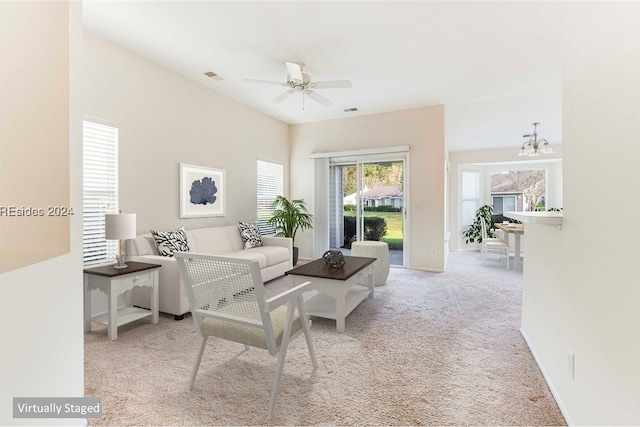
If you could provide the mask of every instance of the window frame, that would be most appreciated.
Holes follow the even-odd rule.
[[[256,215],[258,227],[262,235],[275,235],[275,228],[266,223],[272,215],[275,210],[272,206],[273,201],[279,196],[284,196],[284,165],[277,162],[261,159],[257,159],[256,166],[256,174],[257,208]]]
[[[118,251],[118,241],[105,239],[105,214],[119,212],[119,165],[118,161],[119,129],[115,124],[84,116],[83,121],[83,265],[92,265],[105,263],[114,259]]]
[[[480,208],[481,192],[480,185],[481,175],[480,170],[472,169],[465,169],[461,171],[460,180],[460,192],[461,196],[460,217],[461,229],[464,230],[470,226],[475,221],[475,212]],[[475,183],[466,183],[465,177],[470,175],[475,176]],[[467,218],[464,212],[467,212],[470,216]],[[469,194],[470,190],[473,190],[474,194]],[[470,208],[464,208],[469,205],[472,207]]]

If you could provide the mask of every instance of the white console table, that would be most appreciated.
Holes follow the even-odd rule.
[[[127,262],[127,267],[123,269],[116,269],[111,265],[84,269],[84,332],[91,332],[91,321],[107,325],[109,340],[115,340],[117,336],[117,327],[150,316],[154,325],[159,321],[158,307],[158,276],[161,265],[136,262]],[[127,305],[126,307],[118,309],[117,304],[118,296],[137,286],[148,286],[152,288],[150,306],[150,310],[140,308]],[[92,290],[99,290],[108,296],[108,312],[94,317],[91,313],[91,301],[90,294]]]

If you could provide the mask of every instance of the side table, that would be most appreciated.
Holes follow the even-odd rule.
[[[153,325],[159,322],[158,307],[158,273],[161,265],[137,262],[127,262],[128,267],[123,269],[116,269],[111,265],[84,269],[84,332],[91,332],[91,321],[93,321],[107,325],[109,340],[115,340],[117,336],[117,327],[145,317],[151,317]],[[137,286],[148,286],[152,288],[150,310],[129,306],[118,309],[117,304],[118,296]],[[91,290],[99,290],[108,296],[108,309],[107,313],[91,317],[91,301],[90,294]]]

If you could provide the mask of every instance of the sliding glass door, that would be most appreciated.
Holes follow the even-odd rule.
[[[404,159],[375,160],[351,159],[342,161],[335,159],[330,162],[329,187],[329,211],[330,247],[347,254],[353,241],[372,240],[383,241],[389,244],[391,265],[404,267],[405,191],[405,166]]]

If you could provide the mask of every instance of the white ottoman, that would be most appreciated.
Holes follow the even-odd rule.
[[[371,241],[357,241],[352,243],[351,250],[351,255],[354,256],[377,258],[373,265],[373,275],[374,285],[376,286],[385,285],[388,276],[390,268],[389,251],[387,242]]]

